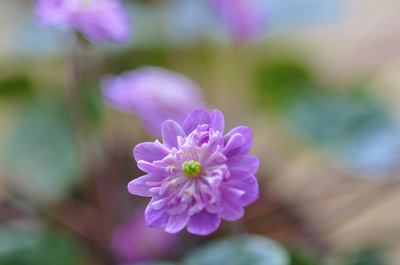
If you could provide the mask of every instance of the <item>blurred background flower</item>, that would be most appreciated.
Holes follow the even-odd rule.
[[[221,20],[238,40],[243,41],[253,37],[262,32],[267,30],[268,22],[268,8],[267,10],[268,1],[250,0],[211,0],[211,3],[215,9]]]
[[[196,109],[206,106],[202,99],[202,93],[200,88],[188,78],[178,73],[155,67],[146,66],[124,73],[119,76],[106,76],[102,81],[102,90],[105,101],[109,106],[119,110],[138,115],[145,129],[152,135],[157,137],[161,137],[161,126],[166,119],[171,119],[182,125],[184,120],[188,114]]]
[[[120,44],[126,44],[130,38],[130,27],[131,17],[129,12],[120,4],[119,0],[37,0],[34,5],[34,9],[38,25],[46,27],[54,27],[65,30],[75,30],[81,33],[92,42],[99,43],[109,41]]]
[[[111,247],[114,252],[119,263],[126,264],[137,262],[146,262],[169,256],[178,245],[179,235],[171,235],[162,230],[149,228],[145,223],[142,211],[140,211],[130,217],[122,223],[117,226],[114,231],[111,240]]]

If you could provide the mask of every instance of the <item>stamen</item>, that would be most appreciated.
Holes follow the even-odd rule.
[[[189,161],[184,162],[182,166],[182,170],[185,176],[190,177],[198,177],[201,171],[201,164],[195,160],[190,160],[192,161],[187,162]]]

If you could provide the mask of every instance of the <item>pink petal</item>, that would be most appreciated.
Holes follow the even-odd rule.
[[[131,194],[148,197],[152,197],[154,195],[149,192],[150,187],[145,183],[152,182],[159,182],[161,181],[166,177],[157,175],[148,174],[143,176],[142,176],[129,182],[128,186],[128,190]]]
[[[187,229],[190,233],[198,235],[202,235],[202,236],[210,234],[217,230],[220,224],[221,220],[219,216],[215,214],[211,214],[204,210],[194,215],[192,215],[187,225]]]
[[[159,175],[165,175],[166,173],[166,172],[165,168],[153,165],[152,163],[147,162],[143,160],[139,160],[137,163],[138,168],[145,172],[152,174]]]
[[[188,115],[185,120],[182,127],[184,132],[188,135],[195,130],[198,126],[199,125],[205,124],[209,124],[210,122],[210,115],[209,113],[202,109],[197,109]]]
[[[232,150],[239,147],[243,146],[245,144],[245,140],[242,134],[238,133],[235,134],[231,136],[228,141],[225,145],[222,151],[222,153],[226,155],[228,153]]]
[[[242,156],[237,156],[231,157],[226,161],[226,165],[228,166],[230,172],[231,178],[234,176],[239,178],[240,177],[244,177],[252,175],[254,175],[257,171],[259,167],[259,161],[257,157],[250,155],[244,155]]]
[[[185,227],[188,222],[190,217],[187,213],[187,211],[184,212],[178,215],[172,215],[170,216],[167,224],[165,230],[166,232],[174,234],[180,231]]]
[[[168,153],[164,150],[155,145],[154,143],[150,142],[143,142],[145,143],[138,144],[134,149],[133,154],[136,161],[145,160],[143,161],[152,162],[158,160],[162,160]]]
[[[185,211],[188,205],[185,203],[179,203],[178,205],[173,208],[169,209],[168,212],[168,213],[172,215],[176,215],[180,214]]]
[[[243,145],[232,150],[227,153],[226,156],[229,157],[248,154],[251,148],[252,144],[252,135],[251,131],[248,127],[242,126],[238,126],[226,134],[224,138],[225,144],[226,145],[231,137],[237,133],[243,135],[244,139],[245,140]]]
[[[210,118],[210,129],[211,127],[214,131],[218,131],[222,134],[223,134],[225,123],[224,117],[221,111],[217,110],[213,110],[211,113]]]
[[[225,198],[231,200],[236,200],[238,199],[245,194],[245,191],[237,188],[226,185],[223,183],[219,188]]]
[[[178,147],[177,137],[180,136],[184,138],[186,137],[186,135],[180,125],[174,121],[170,120],[168,120],[163,123],[162,128],[163,144],[170,149],[173,147],[179,148]]]
[[[146,224],[150,227],[157,228],[161,228],[166,226],[170,215],[167,212],[168,207],[163,207],[162,209],[156,210],[151,206],[153,199],[152,200],[147,207],[145,211],[145,218]]]
[[[222,214],[221,215],[222,218],[228,221],[233,221],[237,220],[243,216],[244,215],[244,211],[242,206],[236,201],[230,200],[224,200],[224,201],[221,206],[224,210]]]
[[[231,178],[227,180],[224,184],[244,191],[246,193],[236,200],[239,202],[241,206],[245,206],[249,205],[257,200],[259,196],[259,188],[257,180],[254,176],[240,177],[235,176],[231,176]]]

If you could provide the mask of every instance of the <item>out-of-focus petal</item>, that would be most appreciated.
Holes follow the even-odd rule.
[[[161,128],[163,123],[167,120],[172,120],[182,125],[188,114],[199,108],[203,108],[205,104],[202,99],[201,89],[188,78],[181,74],[157,67],[144,66],[131,71],[126,72],[113,79],[106,76],[101,83],[103,95],[108,105],[113,108],[130,113],[138,115],[145,130],[155,137],[161,137]]]

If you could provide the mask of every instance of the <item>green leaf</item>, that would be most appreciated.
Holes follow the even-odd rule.
[[[100,91],[97,86],[95,87],[85,87],[82,91],[82,98],[84,110],[86,117],[87,121],[94,127],[100,122],[102,114],[103,104],[102,96]]]
[[[398,168],[398,161],[400,157],[400,130],[394,119],[390,116],[387,110],[374,97],[363,90],[363,92],[356,91],[352,94],[344,95],[324,92],[314,93],[298,99],[292,106],[286,117],[294,132],[303,138],[322,147],[329,157],[366,177],[372,177],[376,175],[385,175]]]
[[[22,191],[32,198],[41,203],[53,203],[56,199],[61,198],[66,191],[77,183],[78,162],[74,143],[67,113],[63,105],[54,100],[52,104],[47,103],[41,105],[37,103],[28,105],[21,109],[21,113],[17,125],[11,138],[7,142],[6,146],[2,149],[2,156],[13,173],[9,181],[13,182],[23,189]]]
[[[27,76],[23,74],[19,74],[17,75],[13,75],[6,78],[0,80],[0,99],[14,97],[12,98],[31,96],[33,93],[33,88],[31,79]]]
[[[56,265],[69,265],[82,264],[82,260],[83,254],[80,247],[78,247],[74,241],[58,234],[44,235],[10,227],[1,224],[0,229],[0,264],[5,265]]]
[[[305,250],[302,250],[298,251],[291,251],[290,253],[291,261],[290,265],[321,265],[315,254]]]
[[[255,102],[257,106],[267,108],[274,111],[285,111],[295,101],[305,93],[313,90],[315,86],[308,70],[302,64],[292,60],[277,59],[264,63],[256,72],[255,81]]]
[[[289,265],[289,259],[287,251],[277,243],[267,237],[252,235],[247,235],[245,236],[231,237],[218,240],[196,249],[188,254],[184,259],[183,264],[188,265],[213,265],[218,264],[241,265]]]
[[[389,263],[386,263],[382,257],[376,252],[372,250],[364,250],[347,259],[347,261],[342,264],[347,265],[386,265]]]

